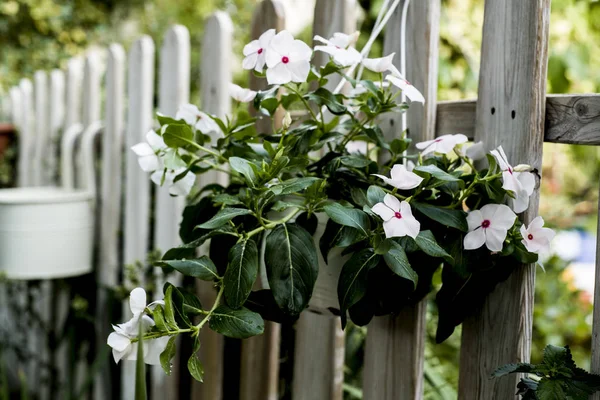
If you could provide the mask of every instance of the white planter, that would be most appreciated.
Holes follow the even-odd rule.
[[[88,273],[92,271],[93,229],[94,214],[93,203],[93,194],[83,190],[70,190],[58,188],[27,187],[15,189],[5,189],[0,191],[0,271],[11,279],[45,279],[69,277]]]

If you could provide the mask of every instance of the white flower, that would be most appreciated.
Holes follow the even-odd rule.
[[[507,231],[512,227],[516,219],[516,215],[508,206],[500,204],[487,204],[479,210],[475,210],[470,212],[467,217],[469,232],[464,239],[464,249],[469,250],[476,249],[480,247],[485,243],[488,249],[495,252],[502,251],[504,241],[507,235]]]
[[[290,32],[285,30],[280,32],[272,38],[266,55],[267,73],[267,80],[269,84],[285,84],[291,82],[296,82],[301,83],[306,81],[310,70],[310,59],[312,55],[312,50],[308,45],[300,40],[295,40]]]
[[[509,198],[509,203],[515,212],[519,213],[524,211],[528,208],[530,195],[532,194],[535,186],[535,176],[530,172],[516,172],[508,162],[507,157],[501,145],[498,148],[490,152],[495,158],[502,173],[503,185],[503,189],[513,192],[514,198]],[[525,170],[530,166],[520,165],[519,167]]]
[[[423,180],[423,178],[416,174],[412,172],[408,171],[406,166],[401,164],[397,164],[392,167],[390,174],[392,178],[388,178],[385,176],[377,174],[372,174],[384,180],[388,184],[399,189],[403,190],[407,190],[412,189],[418,187]]]
[[[242,65],[244,69],[249,70],[254,69],[258,72],[262,72],[265,64],[265,57],[271,40],[275,35],[275,29],[269,29],[260,36],[258,40],[254,40],[246,45],[243,50],[244,59]]]
[[[169,189],[169,193],[176,196],[187,196],[190,192],[195,182],[196,176],[189,170],[184,176],[184,177],[176,182],[174,182],[175,178],[186,170],[186,167],[182,167],[174,170],[164,169],[158,170],[151,174],[151,180],[156,184],[160,186],[162,184],[166,185]]]
[[[178,110],[176,114],[176,119],[183,119],[186,123],[205,134],[215,133],[223,137],[223,132],[217,123],[207,114],[199,110],[196,105],[188,104],[183,104]]]
[[[167,147],[162,137],[153,130],[150,130],[146,136],[146,142],[142,142],[135,145],[131,148],[138,157],[138,162],[142,170],[146,172],[151,172],[160,168],[161,162],[159,158],[159,153],[167,149]]]
[[[425,99],[419,90],[415,87],[400,73],[396,67],[393,64],[387,69],[392,73],[388,75],[387,74],[386,79],[401,90],[407,98],[413,102],[417,102],[424,103]]]
[[[148,316],[143,313],[146,307],[146,294],[143,288],[136,288],[130,292],[130,308],[133,315],[132,319],[125,323],[112,326],[115,331],[108,336],[107,343],[112,349],[113,357],[117,364],[121,359],[130,360],[137,360],[138,342],[132,343],[132,339],[138,338],[141,323],[141,329],[144,334],[154,325],[154,321]],[[143,344],[144,362],[151,365],[160,365],[160,355],[164,350],[169,339],[168,335],[160,338],[144,340]],[[157,304],[160,302],[153,302],[149,307],[153,304]]]
[[[372,211],[378,215],[384,220],[383,225],[386,238],[408,236],[416,238],[420,230],[420,223],[413,217],[410,205],[405,201],[400,202],[397,198],[389,194],[386,194],[383,203],[377,203],[372,207]]]
[[[466,151],[466,156],[475,161],[485,158],[486,152],[484,146],[482,141],[475,143],[468,147]]]
[[[542,251],[549,249],[550,243],[556,234],[552,229],[543,227],[544,223],[543,217],[539,216],[532,220],[530,224],[527,228],[523,224],[520,228],[520,232],[523,238],[522,242],[528,251],[534,253],[539,253]]]
[[[459,144],[464,143],[468,140],[466,136],[462,134],[458,134],[454,135],[447,134],[439,137],[433,140],[426,141],[415,144],[419,150],[423,150],[421,155],[425,155],[432,152],[444,154],[447,154],[453,151],[454,147]]]
[[[231,97],[237,101],[245,103],[253,101],[257,94],[257,92],[250,89],[244,88],[230,82],[229,88],[229,92]]]
[[[391,69],[393,57],[395,56],[395,53],[391,53],[391,54],[385,57],[379,58],[364,58],[362,61],[363,66],[368,69],[374,72],[382,73]]]
[[[339,32],[333,34],[333,37],[328,40],[318,35],[314,36],[314,40],[325,44],[325,46],[320,45],[315,46],[314,50],[324,52],[332,56],[334,62],[343,67],[347,67],[360,62],[362,58],[361,54],[353,47],[350,47],[355,44],[359,35],[359,31],[351,35],[347,35]]]

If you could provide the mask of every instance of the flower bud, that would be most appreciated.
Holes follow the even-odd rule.
[[[519,164],[513,168],[513,171],[518,172],[530,172],[534,169],[529,165],[525,164]]]
[[[292,123],[292,119],[290,113],[288,112],[287,111],[282,121],[282,128],[286,130],[290,127]]]

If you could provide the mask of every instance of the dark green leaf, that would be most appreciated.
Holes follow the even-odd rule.
[[[277,303],[282,310],[290,314],[298,314],[306,308],[311,297],[318,272],[318,259],[312,236],[306,230],[295,224],[281,224],[271,231],[266,239],[264,259],[269,284]]]
[[[183,120],[177,120],[171,117],[164,115],[160,113],[156,113],[157,119],[160,125],[179,124],[185,124],[187,123]]]
[[[448,182],[459,181],[458,178],[444,171],[438,167],[434,165],[430,164],[431,165],[426,165],[418,166],[413,169],[413,172],[417,173],[419,172],[426,173],[430,175],[439,180]],[[424,174],[419,174],[422,175]]]
[[[193,140],[194,135],[192,130],[189,125],[185,124],[169,124],[165,129],[162,135],[164,141],[167,146],[176,148],[181,147],[185,147],[190,144]]]
[[[160,331],[164,331],[168,330],[168,329],[165,322],[164,314],[164,310],[162,306],[161,305],[157,305],[154,309],[152,315],[156,328]]]
[[[497,369],[492,373],[492,377],[501,377],[513,373],[531,373],[534,368],[533,364],[523,363],[514,363],[512,364],[507,364]]]
[[[326,225],[325,231],[321,237],[319,243],[319,248],[326,264],[328,261],[328,255],[331,249],[335,247],[346,247],[354,243],[362,237],[359,230],[349,227],[340,225],[329,218]]]
[[[304,97],[315,102],[319,106],[325,105],[331,113],[337,115],[341,115],[346,112],[346,108],[343,104],[340,98],[336,97],[333,93],[323,87],[319,87],[315,92],[309,93]]]
[[[166,325],[169,330],[175,330],[179,329],[178,325],[175,319],[175,311],[174,309],[172,295],[174,287],[169,285],[166,290],[164,294],[164,299],[165,303],[164,312],[165,321]]]
[[[197,259],[185,260],[164,260],[163,263],[171,267],[186,276],[190,276],[196,278],[207,281],[211,281],[219,278],[216,267],[212,261],[207,256],[203,256]]]
[[[541,400],[563,400],[567,399],[565,391],[565,385],[563,381],[559,380],[546,379],[542,379],[539,383],[536,392],[536,396]]]
[[[363,232],[365,236],[368,236],[368,231],[370,228],[370,221],[368,215],[362,211],[354,208],[347,208],[337,203],[332,203],[325,206],[324,209],[328,216],[337,223],[342,225],[352,227],[358,229]]]
[[[270,190],[276,195],[284,195],[302,191],[321,179],[313,177],[304,177],[302,178],[294,178],[280,183],[271,187]]]
[[[256,187],[258,182],[256,166],[247,160],[242,158],[236,157],[229,157],[229,163],[232,169],[237,172],[244,176],[250,187]]]
[[[443,258],[449,262],[453,264],[453,259],[437,242],[432,232],[428,230],[424,231],[421,231],[416,238],[415,241],[418,247],[425,253],[430,256],[435,257]]]
[[[242,339],[262,334],[264,330],[264,321],[260,315],[245,308],[234,310],[221,303],[214,311],[209,322],[210,328],[216,332],[228,337]]]
[[[200,346],[199,335],[195,339],[194,344],[193,351],[189,359],[187,364],[188,370],[193,378],[199,382],[203,382],[204,370],[202,365],[198,357],[198,353]]]
[[[411,266],[404,250],[398,243],[391,241],[391,249],[383,256],[386,263],[393,272],[402,278],[410,280],[414,284],[414,288],[416,288],[418,281],[418,276]]]
[[[385,196],[385,192],[381,187],[373,185],[370,185],[367,191],[368,206],[372,207],[376,204],[382,202]]]
[[[342,328],[346,323],[346,311],[360,300],[362,299],[366,292],[367,286],[367,273],[379,263],[380,256],[375,254],[373,249],[363,249],[352,256],[344,265],[340,273],[337,290],[341,310]]]
[[[222,226],[234,218],[238,216],[251,214],[252,212],[250,210],[241,208],[224,208],[218,212],[215,216],[208,221],[198,226],[198,228],[205,229],[213,229],[218,228]]]
[[[412,202],[411,205],[420,212],[429,218],[443,225],[455,228],[466,233],[468,230],[468,225],[466,219],[466,215],[463,211],[438,207],[431,205],[422,203]]]
[[[163,369],[166,375],[171,375],[171,359],[175,356],[176,352],[176,345],[175,341],[177,336],[170,337],[164,350],[160,355],[160,362]]]
[[[313,213],[310,214],[306,212],[303,212],[296,217],[295,223],[306,230],[311,236],[315,234],[317,227],[319,223],[317,216]]]
[[[364,168],[366,167],[373,162],[373,161],[369,159],[364,156],[356,155],[348,155],[350,156],[346,156],[340,157],[340,162],[345,166],[353,168]]]
[[[224,284],[225,286],[224,293],[227,303],[231,308],[236,309],[241,307],[247,299],[258,274],[258,252],[256,244],[253,240],[245,240],[236,244],[229,252],[229,263],[224,278]]]

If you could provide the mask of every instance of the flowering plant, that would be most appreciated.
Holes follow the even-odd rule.
[[[444,341],[491,290],[521,264],[537,262],[537,253],[548,245],[553,235],[539,216],[526,227],[515,215],[526,210],[536,182],[534,170],[525,164],[512,168],[501,146],[486,155],[482,142],[470,146],[463,134],[447,135],[411,146],[411,140],[399,131],[393,140],[387,140],[377,122],[382,114],[406,111],[408,104],[400,100],[400,93],[412,103],[424,103],[423,95],[392,65],[394,54],[371,60],[353,48],[358,36],[337,33],[331,38],[314,37],[319,44],[313,49],[286,31],[270,30],[244,48],[243,66],[266,78],[270,88],[257,92],[231,84],[231,95],[238,104],[250,103],[257,115],[222,119],[202,112],[194,106],[185,104],[173,118],[158,114],[159,129],[148,133],[147,142],[133,146],[141,165],[155,183],[168,186],[173,196],[192,193],[179,230],[183,245],[167,251],[159,265],[197,279],[213,282],[217,292],[215,303],[207,307],[185,289],[166,284],[163,301],[150,307],[132,306],[135,322],[117,326],[110,342],[116,359],[137,357],[130,344],[139,341],[138,332],[151,341],[145,351],[154,356],[161,345],[160,360],[168,373],[177,334],[191,333],[198,349],[198,332],[206,326],[228,337],[244,338],[263,333],[263,318],[290,322],[309,306],[320,269],[339,270],[337,284],[338,304],[329,304],[329,310],[340,315],[344,326],[349,316],[357,325],[367,324],[374,316],[390,314],[419,301],[433,289],[433,275],[441,268],[442,287],[437,294],[439,310],[438,341]],[[195,189],[196,176],[215,170],[228,175],[229,185],[212,183]],[[349,78],[346,69],[359,63],[380,78],[376,81]],[[341,78],[350,83],[345,95],[329,90],[328,81]],[[313,51],[325,52],[332,59],[320,68],[310,64]],[[192,375],[201,380],[201,369],[194,354],[189,363]],[[271,120],[272,132],[264,132],[256,123],[260,120]],[[197,249],[210,240],[210,250],[198,258]],[[263,290],[253,290],[259,280]]]

